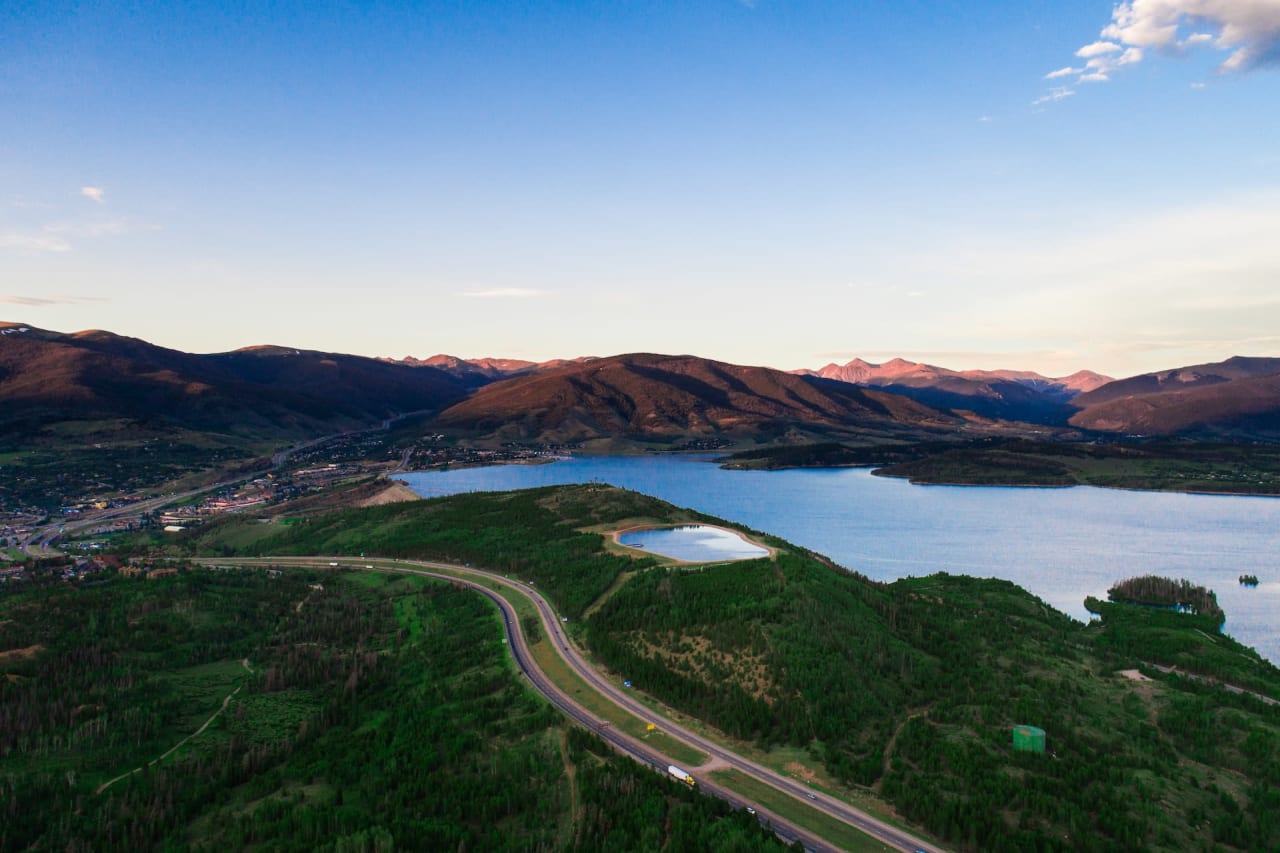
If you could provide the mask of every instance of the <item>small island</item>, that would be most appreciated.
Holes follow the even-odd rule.
[[[1257,575],[1253,574],[1243,574],[1239,576],[1239,581],[1240,585],[1250,587],[1257,587],[1259,584],[1259,579]]]
[[[1167,609],[1216,619],[1219,626],[1225,621],[1225,616],[1218,603],[1214,592],[1184,579],[1178,580],[1156,576],[1148,575],[1119,581],[1108,590],[1108,597],[1113,602],[1133,604]]]

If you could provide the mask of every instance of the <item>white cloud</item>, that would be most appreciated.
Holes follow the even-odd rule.
[[[509,287],[465,292],[459,295],[474,298],[530,298],[544,295],[544,291],[533,289]]]
[[[80,195],[93,201],[99,204],[105,203],[105,189],[101,187],[91,186],[85,186],[80,189]]]
[[[1271,67],[1280,67],[1280,0],[1126,0],[1113,7],[1111,22],[1100,31],[1101,39],[1079,48],[1075,55],[1089,60],[1083,80],[1103,80],[1118,67],[1143,61],[1145,49],[1152,49],[1164,55],[1180,55],[1202,44],[1229,53],[1219,66],[1219,73],[1240,73]]]
[[[1125,51],[1116,61],[1116,65],[1123,65],[1135,63],[1141,61],[1144,55],[1142,49],[1137,47],[1128,47]]]
[[[1164,55],[1180,55],[1200,45],[1210,45],[1219,51],[1231,51],[1219,67],[1219,73],[1241,73],[1268,67],[1280,67],[1280,0],[1126,0],[1113,7],[1111,22],[1100,31],[1101,38],[1078,49],[1074,55],[1087,60],[1084,70],[1068,66],[1046,74],[1045,79],[1058,79],[1078,74],[1077,83],[1109,81],[1115,69],[1143,61],[1145,49],[1152,49]],[[1059,100],[1052,92],[1032,102],[1037,106]]]
[[[1077,50],[1075,56],[1087,59],[1105,55],[1122,51],[1124,49],[1120,45],[1112,42],[1096,41]]]

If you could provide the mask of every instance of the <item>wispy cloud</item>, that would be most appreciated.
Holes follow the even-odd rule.
[[[1075,90],[1065,86],[1061,87],[1054,87],[1047,93],[1037,98],[1031,102],[1032,106],[1040,106],[1047,103],[1051,103],[1063,100],[1076,94]]]
[[[106,191],[103,187],[91,186],[85,186],[80,189],[80,195],[93,201],[99,204],[104,203]]]
[[[39,307],[58,305],[82,304],[88,302],[102,302],[107,300],[99,297],[76,297],[68,296],[36,297],[20,295],[8,295],[0,294],[0,303],[26,306]]]
[[[20,232],[15,231],[0,233],[0,249],[39,253],[58,253],[70,251],[72,247],[69,241],[57,233],[47,230]]]
[[[116,237],[134,233],[160,230],[159,226],[135,222],[122,218],[92,221],[72,222],[55,222],[38,227],[0,232],[0,249],[25,253],[63,253],[72,251],[80,240]]]
[[[1113,7],[1111,22],[1100,31],[1100,39],[1076,50],[1076,56],[1088,61],[1083,69],[1075,69],[1070,66],[1049,73],[1045,78],[1054,79],[1079,74],[1076,82],[1106,82],[1118,68],[1142,62],[1148,49],[1165,56],[1184,55],[1197,46],[1205,45],[1228,54],[1219,66],[1219,72],[1224,74],[1280,67],[1280,3],[1275,0],[1127,0]],[[1035,103],[1045,103],[1047,99],[1038,99]]]
[[[545,295],[545,291],[533,289],[509,287],[464,292],[459,295],[472,298],[492,298],[496,299],[509,298],[531,298]]]
[[[142,224],[121,218],[75,223],[62,223],[46,226],[46,231],[56,234],[64,234],[80,237],[98,238],[116,236],[145,231],[154,231],[159,230],[159,226]]]
[[[1161,338],[1145,337],[1108,343],[1101,348],[1110,354],[1119,356],[1140,355],[1169,351],[1194,353],[1199,352],[1206,353],[1206,358],[1221,359],[1223,353],[1229,352],[1238,354],[1265,355],[1280,353],[1280,336],[1272,335],[1249,336],[1193,339],[1179,337],[1173,338]]]

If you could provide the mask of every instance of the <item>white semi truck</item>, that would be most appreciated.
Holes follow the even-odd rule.
[[[688,785],[693,786],[696,784],[694,778],[684,770],[674,765],[669,765],[667,769],[668,774],[674,778]]]

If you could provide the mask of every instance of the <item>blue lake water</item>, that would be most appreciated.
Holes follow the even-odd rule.
[[[779,471],[726,471],[699,456],[598,456],[540,465],[499,466],[406,474],[399,477],[417,493],[429,497],[472,491],[505,490],[563,483],[603,482],[635,490],[767,532],[827,555],[844,566],[879,581],[942,572],[1008,579],[1081,621],[1088,618],[1082,602],[1088,594],[1103,598],[1115,580],[1148,573],[1185,578],[1215,590],[1228,619],[1223,630],[1278,663],[1280,656],[1280,499],[1136,492],[1079,487],[1064,489],[916,486],[901,480],[873,477],[867,469],[814,469]],[[1239,574],[1257,574],[1260,586],[1248,589],[1237,584]]]
[[[633,548],[640,549],[687,562],[704,562],[760,558],[769,555],[768,550],[745,540],[736,532],[708,525],[684,525],[679,527],[643,529],[625,532],[618,536],[619,543]]]

